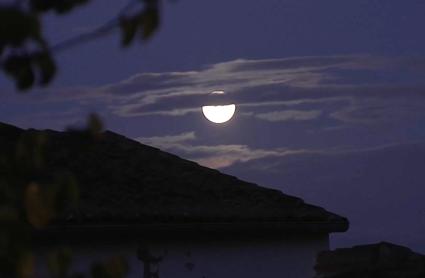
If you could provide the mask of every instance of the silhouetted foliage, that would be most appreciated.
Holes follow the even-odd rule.
[[[15,277],[17,273],[19,277],[29,277],[33,267],[33,256],[31,248],[30,234],[33,229],[43,229],[55,215],[75,204],[78,195],[76,186],[71,174],[65,173],[47,173],[44,169],[43,149],[47,138],[40,132],[32,132],[17,139],[16,147],[12,145],[9,152],[1,152],[0,161],[0,277]]]
[[[38,12],[43,12],[52,11],[52,10],[58,13],[66,13],[73,9],[75,7],[84,4],[85,4],[90,1],[88,0],[31,0],[29,4],[30,4],[31,9]]]
[[[61,171],[51,172],[46,166],[45,148],[48,143],[49,139],[45,132],[33,130],[20,135],[16,132],[16,128],[7,126],[1,130],[8,134],[2,134],[5,138],[16,137],[11,144],[8,140],[2,141],[0,136],[2,147],[0,155],[0,277],[34,277],[35,262],[31,238],[32,231],[42,230],[58,217],[78,208],[79,190],[76,182],[73,173]],[[72,253],[66,249],[53,249],[49,253],[47,260],[48,269],[52,277],[84,277],[83,273],[70,273],[72,261]],[[92,277],[124,277],[129,269],[124,258],[116,257],[105,263],[95,262],[92,267]],[[95,116],[91,116],[87,128],[72,131],[89,140],[98,140],[102,132],[102,126],[100,120]]]
[[[53,56],[54,52],[60,51],[98,37],[107,33],[119,26],[122,34],[122,45],[126,47],[133,43],[138,34],[140,39],[145,40],[149,39],[158,28],[160,21],[159,0],[138,0],[131,2],[113,19],[97,29],[60,43],[51,45],[46,41],[44,31],[41,25],[42,17],[51,11],[60,15],[71,13],[75,8],[87,4],[91,0],[17,0],[15,5],[0,5],[0,56],[1,70],[7,75],[14,79],[16,87],[20,90],[25,90],[37,86],[47,86],[55,76],[57,68]],[[132,3],[136,3],[138,7],[133,8]]]
[[[77,205],[79,190],[72,173],[56,172],[52,173],[45,168],[44,147],[48,139],[43,132],[35,131],[16,139],[16,145],[9,146],[8,151],[0,154],[0,277],[33,277],[34,259],[31,244],[31,232],[35,229],[43,229],[56,217]],[[159,0],[140,0],[132,1],[111,20],[92,31],[56,44],[50,44],[45,38],[45,34],[41,24],[43,17],[52,12],[60,15],[72,13],[76,8],[88,4],[90,0],[18,0],[13,4],[0,4],[0,70],[14,80],[16,88],[23,91],[38,86],[46,86],[55,78],[57,67],[54,58],[55,53],[99,37],[117,28],[122,32],[122,46],[127,47],[137,39],[146,40],[152,37],[160,23]],[[48,260],[49,271],[53,277],[84,277],[81,273],[69,273],[72,257],[68,250],[52,250]],[[113,258],[110,262],[93,264],[91,273],[92,277],[124,277],[129,269],[123,258]],[[88,128],[83,130],[69,130],[86,139],[95,139],[101,134],[102,124],[97,117],[91,115]]]
[[[122,34],[122,43],[125,47],[131,44],[136,36],[137,32],[140,32],[141,38],[145,40],[150,38],[159,25],[159,15],[157,1],[146,1],[146,5],[145,9],[141,12],[133,16],[129,17],[124,17],[120,19],[120,26]]]

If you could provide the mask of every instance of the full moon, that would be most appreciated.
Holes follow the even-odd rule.
[[[207,105],[202,107],[203,114],[209,121],[220,124],[228,121],[232,118],[234,114],[236,109],[236,105],[231,103],[228,99],[227,101],[222,98],[226,95],[224,91],[212,91],[208,96],[209,100],[215,104],[213,105]]]
[[[236,109],[236,105],[234,104],[231,104],[227,105],[207,106],[203,106],[202,109],[204,116],[210,121],[216,123],[223,123],[228,121],[232,118],[234,114]]]

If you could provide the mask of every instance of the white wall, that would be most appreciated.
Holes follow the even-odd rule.
[[[295,238],[243,240],[213,240],[191,241],[160,243],[149,243],[148,250],[153,257],[162,257],[162,261],[158,265],[152,264],[151,269],[153,273],[157,270],[160,278],[233,278],[237,277],[252,278],[264,277],[269,278],[277,277],[294,278],[313,277],[315,257],[318,252],[329,248],[328,236],[319,236],[306,238],[299,237]],[[88,272],[91,261],[105,259],[111,256],[121,255],[126,257],[130,265],[130,277],[143,277],[144,268],[142,262],[137,259],[138,242],[124,243],[114,243],[102,244],[91,242],[83,245],[79,244],[71,247],[74,254],[74,269],[79,271]],[[44,272],[44,268],[40,262],[38,269],[39,274]],[[45,251],[39,251],[39,258],[43,258]],[[147,245],[143,244],[145,251]]]

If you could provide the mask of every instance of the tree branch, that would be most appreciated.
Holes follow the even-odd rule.
[[[91,31],[84,33],[78,35],[53,45],[49,49],[52,53],[56,53],[73,47],[77,45],[91,41],[104,36],[108,34],[112,31],[119,26],[121,16],[123,16],[136,5],[139,1],[135,0],[131,0],[117,15],[117,16]]]

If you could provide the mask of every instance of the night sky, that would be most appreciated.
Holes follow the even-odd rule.
[[[164,2],[161,28],[151,41],[121,49],[119,32],[55,55],[60,71],[50,87],[23,94],[14,91],[12,81],[0,76],[0,120],[23,127],[62,129],[84,123],[89,113],[98,112],[108,129],[246,180],[277,189],[350,218],[351,226],[348,233],[332,235],[332,247],[348,246],[386,240],[425,252],[425,30],[425,0],[357,0],[353,1],[307,0],[182,0]],[[50,43],[58,42],[96,27],[114,16],[127,1],[98,0],[68,16],[47,18],[45,25]],[[237,111],[232,121],[219,125],[209,122],[203,117],[200,107],[208,102],[207,95],[214,90],[225,90],[228,98],[237,105]]]

